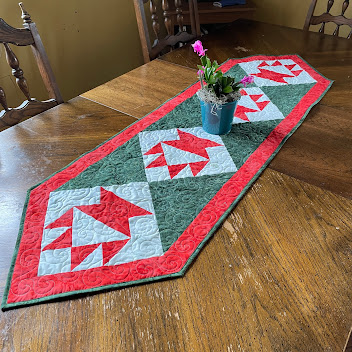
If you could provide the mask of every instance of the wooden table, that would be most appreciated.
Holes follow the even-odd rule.
[[[210,57],[221,62],[230,57],[240,57],[258,54],[299,54],[320,72],[336,82],[318,105],[314,107],[303,124],[285,145],[203,250],[183,278],[136,286],[85,297],[13,310],[0,314],[0,351],[265,351],[342,351],[352,323],[352,195],[351,100],[352,43],[346,40],[250,21],[239,21],[218,33],[202,39]],[[0,249],[0,289],[2,294],[16,238],[26,189],[30,187],[152,110],[196,80],[195,68],[199,58],[187,46],[102,85],[66,103],[0,133],[0,185]]]

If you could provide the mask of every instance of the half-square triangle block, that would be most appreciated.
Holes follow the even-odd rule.
[[[149,188],[147,183],[131,183],[126,185],[99,187],[95,187],[91,189],[80,189],[60,191],[61,208],[48,207],[47,217],[53,221],[44,228],[43,238],[44,245],[41,252],[38,275],[43,275],[83,270],[109,265],[109,263],[122,263],[162,254],[162,247]],[[80,200],[75,207],[73,200],[78,194],[94,193],[94,199],[98,203],[82,205]],[[140,248],[148,243],[153,247],[153,252],[146,255]],[[49,205],[51,199],[58,199],[54,191],[49,199]],[[63,226],[61,231],[56,231],[56,239],[52,231]],[[65,204],[67,201],[72,208],[68,208]],[[61,209],[67,209],[63,215]],[[68,262],[70,262],[70,270],[68,270]],[[99,201],[96,195],[100,194]],[[49,237],[52,242],[48,243]],[[71,235],[71,239],[66,238]]]
[[[238,171],[220,136],[212,135],[207,133],[200,127],[188,128],[190,129],[183,128],[166,130],[148,131],[139,133],[140,146],[142,152],[146,175],[148,182],[156,182],[191,177],[198,177],[206,175],[212,175]],[[163,163],[158,161],[163,159]]]
[[[285,119],[283,115],[276,105],[271,102],[270,100],[259,87],[254,87],[252,88],[247,88],[243,89],[244,91],[235,109],[233,123],[256,122],[261,121],[280,120]]]
[[[277,60],[256,60],[240,63],[239,65],[246,73],[246,74],[254,77],[254,82],[258,87],[263,86],[270,86],[294,84],[309,84],[317,82],[307,70],[302,69],[300,65],[291,59],[281,59]]]

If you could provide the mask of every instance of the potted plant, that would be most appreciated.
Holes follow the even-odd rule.
[[[219,135],[230,132],[232,124],[234,112],[241,95],[240,89],[248,84],[253,83],[255,77],[249,76],[244,76],[241,80],[236,82],[234,78],[223,75],[216,60],[212,62],[205,53],[208,49],[204,49],[201,41],[197,40],[192,46],[194,50],[200,57],[201,65],[198,65],[198,74],[201,85],[201,89],[197,93],[200,100],[202,121],[203,128],[207,133]]]

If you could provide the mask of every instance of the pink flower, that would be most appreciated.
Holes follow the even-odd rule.
[[[244,86],[245,87],[248,85],[246,84],[250,84],[254,82],[254,77],[252,76],[244,76],[242,80],[241,78],[241,82]]]
[[[190,45],[193,47],[194,51],[195,52],[200,56],[204,56],[206,51],[209,49],[204,49],[201,41],[199,40],[197,40],[194,44]]]
[[[199,76],[202,74],[204,74],[204,71],[200,69],[199,69],[197,73],[198,77]]]

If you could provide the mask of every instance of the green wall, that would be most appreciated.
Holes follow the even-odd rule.
[[[68,1],[46,0],[25,0],[24,4],[38,28],[65,100],[73,97],[143,64],[142,56],[132,0],[72,0]],[[257,6],[256,20],[302,29],[310,1],[294,0],[289,1],[275,0],[253,0]],[[32,96],[42,99],[47,97],[33,59],[30,48],[15,48],[29,85]],[[17,88],[10,69],[6,63],[3,47],[0,45],[0,84],[5,90],[11,107],[23,101],[23,97]],[[21,26],[20,10],[15,0],[0,0],[0,17],[16,28]],[[317,8],[317,12],[324,12],[326,1],[322,1],[321,5]],[[337,14],[340,8],[336,8]]]
[[[47,0],[24,0],[24,5],[37,26],[65,101],[130,70],[142,64],[143,62],[132,0],[71,0],[67,1]],[[38,72],[31,73],[35,65],[30,48],[14,48],[20,60],[20,66],[24,70],[32,95],[37,98],[47,98],[45,90],[41,85],[41,79]],[[2,44],[0,50],[0,84],[5,90],[9,102],[24,101],[21,93],[17,90],[9,67],[6,62]],[[9,24],[15,27],[22,27],[21,13],[17,1],[11,0],[0,0],[0,16]]]

